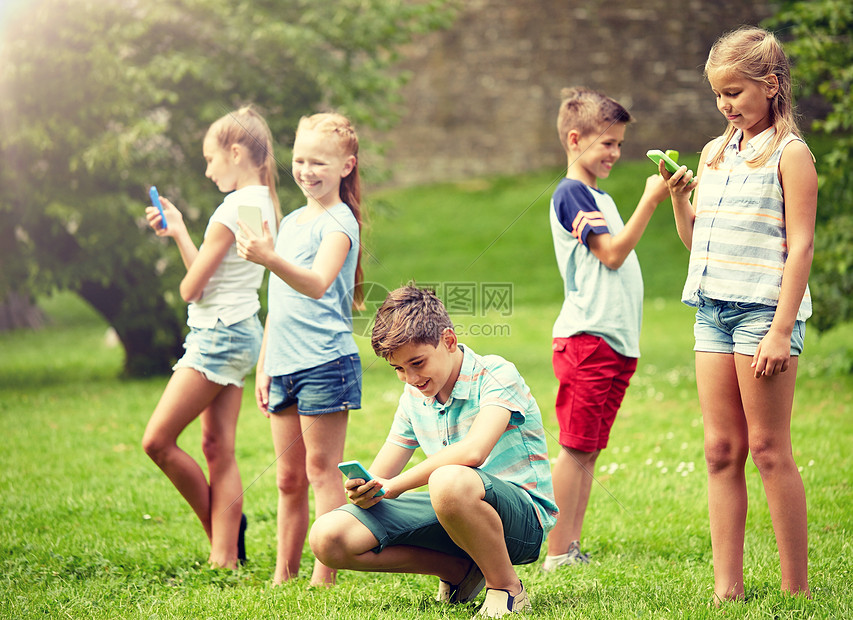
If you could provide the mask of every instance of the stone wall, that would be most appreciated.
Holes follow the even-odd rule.
[[[391,174],[390,184],[412,184],[565,166],[565,159],[555,129],[560,90],[565,86],[582,85],[601,90],[624,104],[635,118],[626,135],[623,158],[639,158],[650,148],[674,148],[684,152],[699,151],[708,138],[719,134],[725,126],[701,71],[710,46],[720,34],[744,24],[756,24],[774,12],[771,3],[742,0],[598,0],[467,0],[452,29],[427,36],[407,48],[402,68],[413,74],[404,92],[407,113],[392,130],[372,136],[388,144],[384,160]]]

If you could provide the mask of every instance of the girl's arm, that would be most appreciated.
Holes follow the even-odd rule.
[[[189,263],[184,253],[190,254],[189,250],[181,249],[181,254],[188,269],[187,273],[180,283],[180,293],[185,302],[193,302],[201,299],[205,288],[210,279],[224,258],[228,250],[235,241],[235,236],[226,226],[215,221],[208,231],[201,249],[194,252],[193,259]],[[194,248],[188,234],[186,234],[187,244]],[[178,245],[182,249],[180,241]]]
[[[315,299],[320,299],[338,275],[343,266],[351,246],[351,240],[345,233],[338,231],[327,234],[321,242],[311,268],[304,268],[290,263],[275,252],[271,234],[268,225],[264,222],[264,237],[254,236],[249,229],[241,223],[241,233],[237,241],[238,256],[264,266],[298,292]]]
[[[182,299],[187,302],[193,302],[201,299],[205,287],[235,239],[234,234],[224,225],[215,223],[210,229],[201,250],[197,249],[189,234],[180,212],[168,199],[161,197],[161,202],[168,225],[166,229],[161,228],[159,211],[154,207],[148,207],[145,212],[149,223],[155,230],[158,236],[169,236],[175,240],[187,272],[181,283],[179,288]]]
[[[779,166],[779,171],[784,197],[785,220],[788,254],[783,273],[779,300],[770,329],[760,343],[752,362],[756,377],[773,375],[787,370],[790,357],[790,340],[799,307],[806,289],[814,252],[814,235],[818,186],[816,173],[811,153],[803,142],[796,141],[790,143],[783,151]]]
[[[699,185],[704,167],[704,163],[708,158],[711,145],[710,141],[703,149],[700,158],[696,180],[696,184],[683,183],[679,173],[671,174],[666,170],[662,162],[659,165],[659,169],[666,180],[669,187],[678,235],[688,250],[692,249],[692,239],[695,216],[695,208],[698,202]],[[691,204],[690,197],[691,191],[693,191],[693,199]]]
[[[268,314],[265,322],[263,338],[256,369],[255,396],[258,407],[263,414],[269,418],[270,414],[268,410],[269,402],[269,393],[271,381],[271,377],[265,372],[264,367],[265,354],[267,347],[270,319]]]

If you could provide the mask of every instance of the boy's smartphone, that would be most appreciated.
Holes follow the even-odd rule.
[[[351,461],[338,463],[338,467],[348,479],[359,478],[363,479],[367,482],[373,480],[371,474],[356,460]],[[381,496],[385,494],[384,489],[379,489],[375,496]]]
[[[157,207],[161,217],[161,229],[167,229],[167,223],[166,219],[159,196],[156,186],[151,186],[149,192],[150,199],[153,206]]]
[[[654,149],[647,151],[647,157],[657,164],[662,160],[664,161],[666,170],[672,174],[673,174],[681,167],[675,161],[663,152],[657,149]]]
[[[263,221],[260,207],[251,205],[238,205],[238,219],[245,223],[256,237],[263,237]]]

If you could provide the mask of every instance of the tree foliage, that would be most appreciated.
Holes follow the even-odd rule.
[[[390,71],[400,47],[418,33],[448,25],[454,14],[450,0],[325,0],[322,4],[305,0],[174,0],[166,3],[131,0],[38,0],[19,10],[0,42],[0,269],[0,301],[11,291],[40,294],[62,288],[77,292],[96,308],[118,332],[126,351],[125,372],[135,375],[166,371],[179,351],[185,308],[175,293],[183,268],[174,246],[153,237],[143,218],[148,186],[154,184],[180,207],[198,244],[208,217],[222,197],[205,178],[200,142],[209,123],[238,106],[251,101],[265,113],[277,142],[277,160],[289,163],[289,145],[299,116],[332,107],[350,116],[358,126],[384,126],[396,120],[398,90],[405,76]],[[285,175],[281,188],[284,208],[290,186]]]
[[[817,97],[825,104],[827,112],[812,123],[811,130],[831,141],[825,153],[820,154],[817,163],[819,178],[818,219],[816,231],[815,254],[810,284],[815,303],[814,323],[819,330],[827,329],[840,322],[853,319],[853,181],[850,172],[853,167],[853,4],[848,0],[813,0],[790,3],[767,25],[779,29],[787,41],[785,47],[792,61],[794,81],[799,90],[798,97]]]

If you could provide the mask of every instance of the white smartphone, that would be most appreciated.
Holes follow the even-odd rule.
[[[247,225],[256,237],[263,237],[263,221],[260,207],[251,205],[238,205],[238,219]]]
[[[359,478],[363,479],[367,482],[373,480],[372,475],[356,460],[351,461],[338,463],[338,467],[348,479]],[[380,488],[378,492],[374,495],[381,496],[385,494],[385,490]]]
[[[663,159],[666,170],[672,174],[673,174],[681,167],[676,162],[662,151],[657,149],[654,149],[647,151],[647,157],[657,164]]]

